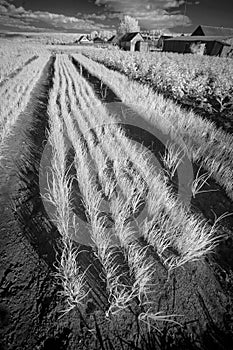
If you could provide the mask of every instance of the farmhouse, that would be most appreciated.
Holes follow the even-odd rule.
[[[148,43],[144,41],[144,40],[140,32],[134,32],[130,33],[126,33],[120,40],[119,44],[120,48],[121,48],[127,51],[141,51],[145,52],[148,51]]]
[[[217,56],[221,56],[223,52],[223,48],[226,46],[229,47],[231,45],[213,36],[182,36],[178,37],[164,40],[163,51],[169,52],[186,53],[196,53],[204,55]]]

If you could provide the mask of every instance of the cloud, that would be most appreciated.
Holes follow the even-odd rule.
[[[180,7],[185,4],[185,0],[120,0],[96,0],[95,3],[98,6],[104,5],[109,12],[108,17],[111,18],[121,18],[125,14],[132,16],[139,20],[139,24],[143,27],[150,28],[170,28],[181,25],[190,25],[191,21],[188,17],[183,15]],[[189,4],[195,4],[199,1],[193,0],[189,0]]]
[[[14,27],[20,29],[30,29],[35,30],[46,29],[61,31],[73,31],[77,30],[82,31],[86,31],[98,29],[105,29],[108,27],[101,23],[96,23],[93,19],[97,20],[99,18],[81,18],[65,16],[66,15],[52,13],[44,11],[36,11],[26,10],[22,7],[17,7],[5,0],[0,0],[0,19],[1,27]]]
[[[106,20],[107,16],[104,14],[95,14],[97,13],[87,14],[77,13],[76,16],[84,19],[99,20],[103,21]]]

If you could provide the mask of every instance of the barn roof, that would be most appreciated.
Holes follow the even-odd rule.
[[[108,42],[113,42],[113,41],[116,37],[116,35],[113,35],[112,37],[108,39]]]
[[[139,34],[141,37],[142,37],[140,32],[133,32],[131,33],[127,33],[124,35],[123,36],[121,39],[121,41],[126,42],[127,40],[127,42],[132,40],[135,36]]]
[[[198,32],[202,32],[204,36],[216,36],[229,37],[233,37],[233,28],[215,27],[213,26],[199,25],[191,35],[195,35],[197,31]]]
[[[224,45],[229,46],[231,45],[223,41],[224,37],[208,36],[179,36],[181,37],[176,37],[164,40],[165,42],[169,41],[184,42],[198,42],[196,41],[203,42],[207,42],[216,41]]]

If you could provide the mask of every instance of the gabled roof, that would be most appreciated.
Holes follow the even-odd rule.
[[[79,39],[78,38],[78,42],[83,41],[81,40],[89,41],[89,40],[85,35],[81,35]]]
[[[113,42],[114,38],[115,40],[116,35],[113,35],[112,37],[108,39],[108,42]]]
[[[169,41],[184,42],[208,42],[215,41],[227,46],[231,46],[227,43],[222,41],[224,38],[225,37],[207,36],[179,36],[181,37],[176,37],[164,40],[165,42]]]
[[[199,25],[191,35],[193,35],[192,36],[197,34],[198,35],[210,36],[233,37],[233,28],[215,27],[213,26]]]
[[[131,33],[127,33],[121,37],[121,38],[120,40],[124,42],[126,42],[130,41],[137,35],[139,34],[142,38],[142,36],[140,32],[133,32]]]

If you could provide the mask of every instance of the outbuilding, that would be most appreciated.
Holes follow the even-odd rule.
[[[230,45],[218,38],[211,36],[182,36],[169,39],[165,39],[163,46],[163,51],[167,52],[188,53],[195,53],[203,55],[218,56],[222,56],[223,48],[226,46],[230,47]]]
[[[133,32],[131,33],[127,33],[121,37],[119,44],[120,48],[121,48],[127,51],[144,51],[142,52],[148,51],[148,44],[146,41],[144,44],[144,40],[140,32]]]

